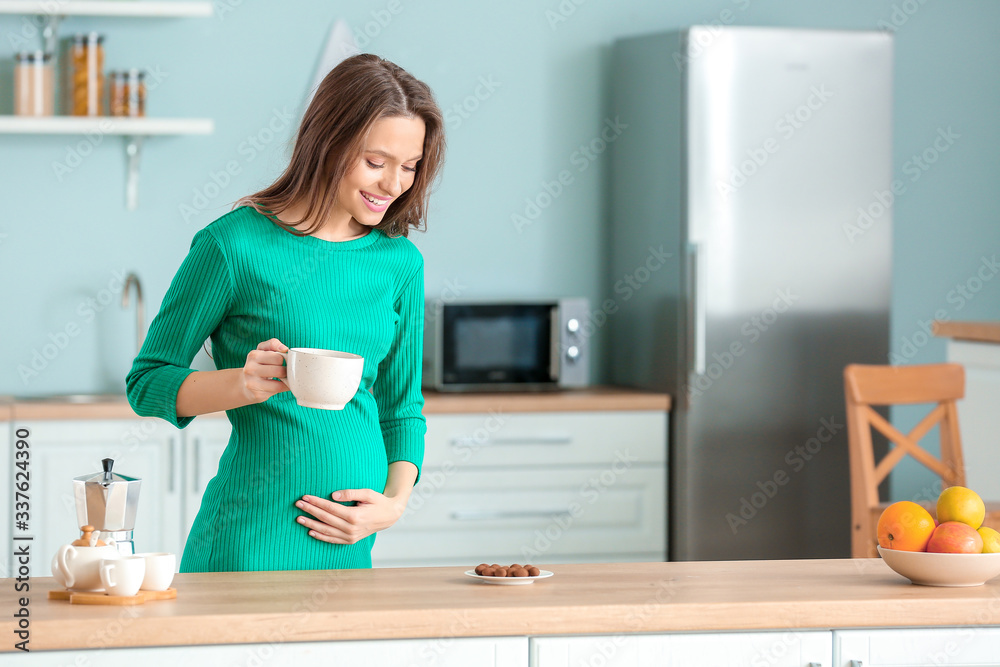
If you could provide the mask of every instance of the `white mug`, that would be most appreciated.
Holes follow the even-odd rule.
[[[163,591],[168,589],[176,572],[176,558],[175,554],[167,552],[134,553],[134,557],[142,557],[145,561],[145,572],[141,586],[141,590],[158,591]]]
[[[100,566],[100,579],[108,595],[115,596],[134,596],[140,589],[145,572],[145,558],[133,556],[124,556],[118,559],[102,559]]]
[[[287,369],[287,378],[281,378],[291,391],[300,406],[333,410],[341,410],[355,395],[360,385],[364,362],[363,357],[350,353],[312,348],[292,348],[286,353],[280,353],[286,361]]]

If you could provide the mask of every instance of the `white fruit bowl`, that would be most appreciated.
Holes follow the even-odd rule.
[[[914,584],[949,587],[964,587],[981,585],[1000,574],[1000,553],[965,554],[916,552],[887,549],[879,546],[878,551],[884,561],[892,570],[908,579]]]

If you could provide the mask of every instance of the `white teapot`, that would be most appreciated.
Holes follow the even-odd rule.
[[[81,526],[82,537],[72,543],[61,546],[53,558],[51,565],[52,574],[56,581],[68,589],[80,591],[104,591],[100,576],[101,559],[117,559],[121,557],[113,539],[106,543],[98,538],[99,534],[92,525]]]

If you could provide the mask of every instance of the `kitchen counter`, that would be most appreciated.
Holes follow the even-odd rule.
[[[514,393],[449,394],[426,391],[424,414],[485,413],[490,411],[505,412],[571,412],[648,410],[670,411],[670,397],[666,395],[613,387],[596,387],[590,389],[554,392]],[[61,419],[130,419],[137,418],[124,396],[88,403],[59,402],[50,400],[18,399],[9,405],[13,419],[19,421]],[[201,416],[205,418],[225,418],[224,411]],[[0,402],[0,415],[5,406]]]
[[[993,343],[1000,343],[1000,322],[968,322],[934,321],[933,326],[934,336],[971,341]]]
[[[135,607],[81,606],[46,599],[57,584],[51,577],[30,581],[31,650],[73,649],[101,647],[128,647],[403,638],[531,636],[535,635],[824,628],[986,625],[995,620],[1000,593],[1000,579],[970,589],[913,586],[878,559],[700,562],[540,565],[556,574],[527,586],[493,586],[464,576],[462,567],[283,572],[179,574],[175,579],[177,600],[150,602]],[[0,635],[11,638],[16,625],[11,616],[17,601],[12,580],[0,584]],[[0,643],[1,651],[12,651],[11,640]]]

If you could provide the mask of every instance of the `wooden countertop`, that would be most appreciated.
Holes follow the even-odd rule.
[[[614,387],[597,387],[591,389],[555,392],[517,393],[448,394],[426,391],[424,414],[470,413],[494,411],[512,412],[621,411],[628,410],[651,411],[670,411],[670,399],[668,395]],[[124,396],[95,403],[73,403],[19,399],[9,404],[10,417],[17,420],[100,419],[132,419],[137,418]],[[225,418],[224,412],[201,416],[212,418]],[[0,420],[4,420],[4,405],[0,403]]]
[[[425,391],[425,414],[484,413],[489,411],[520,412],[660,411],[670,411],[670,399],[668,395],[617,387],[597,387],[588,389],[550,392],[500,393],[448,393]]]
[[[880,559],[817,560],[541,565],[555,576],[526,586],[494,586],[466,577],[461,567],[285,572],[182,574],[174,579],[178,599],[146,603],[137,607],[79,606],[47,599],[47,592],[58,586],[50,577],[30,581],[31,650],[108,647],[411,638],[773,629],[984,625],[996,622],[996,601],[1000,596],[1000,578],[974,588],[917,587],[890,570]],[[0,581],[0,635],[12,638],[17,597],[12,580]],[[13,640],[0,643],[0,651],[12,651]]]
[[[933,321],[933,332],[935,336],[951,338],[970,341],[996,343],[1000,343],[1000,322],[967,322]]]

